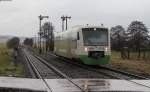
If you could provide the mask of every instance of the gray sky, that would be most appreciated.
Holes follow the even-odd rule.
[[[72,20],[69,20],[69,24],[70,26],[82,24],[93,24],[98,25],[102,23],[109,28],[118,24],[123,25],[124,28],[127,28],[130,23],[134,20],[143,21],[149,29],[150,27],[150,0],[14,0],[10,2],[0,2],[0,35],[5,35],[26,36],[34,36],[37,31],[38,31],[39,25],[38,26],[39,22],[37,15],[38,16],[41,14],[50,16],[50,17],[49,21],[53,22],[57,31],[61,30],[61,22],[60,18],[63,14],[72,16]]]

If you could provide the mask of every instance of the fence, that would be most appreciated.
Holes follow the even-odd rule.
[[[150,60],[150,48],[142,48],[136,51],[134,51],[129,48],[126,47],[122,49],[121,52],[121,58],[126,59],[137,59]]]

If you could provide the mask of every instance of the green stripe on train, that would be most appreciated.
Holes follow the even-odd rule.
[[[91,65],[96,65],[100,64],[98,65],[103,64],[108,64],[108,63],[110,60],[110,56],[109,55],[105,55],[105,56],[99,59],[96,59],[90,58],[86,55],[79,55],[79,57],[84,64]]]

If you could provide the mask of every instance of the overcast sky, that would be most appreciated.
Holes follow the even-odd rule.
[[[127,28],[130,23],[135,20],[142,21],[144,22],[149,29],[150,27],[150,0],[14,0],[10,2],[6,1],[0,2],[0,35],[5,35],[26,36],[30,36],[28,37],[34,36],[36,32],[37,32],[39,27],[39,23],[38,16],[41,14],[50,16],[50,20],[49,18],[48,21],[52,21],[54,23],[56,31],[59,31],[61,28],[61,21],[60,17],[63,15],[69,15],[73,17],[70,21],[69,19],[69,25],[71,26],[83,24],[92,24],[99,25],[102,23],[107,27],[111,28],[112,26],[119,25],[117,24],[123,25],[124,28]]]

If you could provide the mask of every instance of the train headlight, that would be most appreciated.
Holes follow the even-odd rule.
[[[106,53],[108,51],[108,47],[106,47],[105,49]]]
[[[84,49],[86,53],[88,50],[88,48],[86,47]]]

